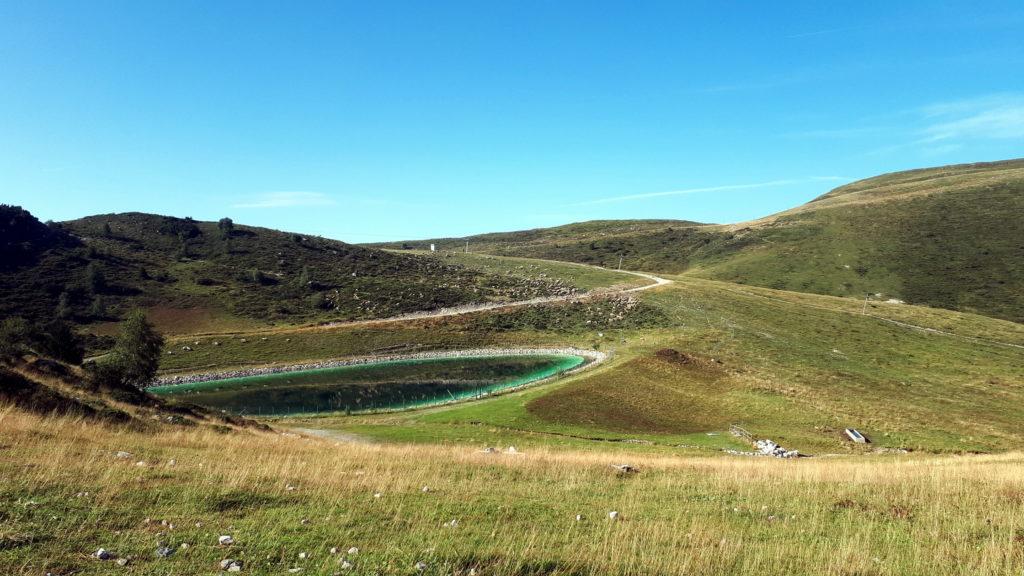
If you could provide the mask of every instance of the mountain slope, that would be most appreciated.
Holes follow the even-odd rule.
[[[626,268],[666,273],[686,273],[714,279],[796,291],[862,298],[869,292],[872,296],[983,314],[1019,322],[1024,321],[1024,217],[1024,159],[899,172],[862,180],[836,189],[800,207],[754,221],[728,225],[697,225],[685,222],[651,221],[623,226],[599,222],[543,230],[440,241],[441,248],[459,248],[468,239],[471,249],[487,253],[545,258],[617,266],[621,257]],[[580,226],[590,231],[588,237],[576,237]],[[406,243],[416,248],[433,241]]]
[[[58,314],[84,324],[114,320],[131,306],[147,307],[165,330],[185,332],[209,326],[213,318],[232,327],[244,322],[309,321],[380,317],[407,312],[493,300],[500,301],[563,293],[571,288],[551,279],[532,280],[489,274],[419,256],[397,254],[325,239],[260,228],[136,213],[100,215],[58,224],[44,225],[20,208],[0,206],[0,273],[0,314],[40,319]]]

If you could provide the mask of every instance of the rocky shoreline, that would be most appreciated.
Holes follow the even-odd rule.
[[[567,372],[569,374],[604,361],[608,356],[603,352],[566,347],[558,348],[487,348],[463,350],[443,350],[406,354],[381,355],[321,361],[298,364],[265,366],[215,372],[166,376],[155,378],[147,387],[179,385],[225,379],[359,365],[398,361],[443,358],[459,358],[503,356],[564,355],[581,356],[587,361]]]

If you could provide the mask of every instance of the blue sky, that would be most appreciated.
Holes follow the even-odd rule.
[[[54,2],[0,1],[0,202],[22,205],[41,218],[59,220],[106,212],[143,211],[254,224],[360,242],[530,228],[598,218],[676,218],[712,222],[737,222],[795,206],[850,180],[907,168],[1024,156],[1024,3],[1015,2],[745,2],[279,2]]]

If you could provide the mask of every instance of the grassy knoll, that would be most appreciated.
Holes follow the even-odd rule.
[[[621,257],[625,268],[670,273],[684,272],[707,278],[780,289],[857,298],[869,293],[914,303],[987,315],[1019,322],[1024,321],[1024,220],[1017,216],[1024,212],[1024,159],[1011,161],[951,166],[889,174],[848,184],[794,209],[753,221],[726,225],[706,225],[677,221],[597,221],[546,229],[407,243],[414,248],[433,241],[443,249],[458,249],[465,240],[478,252],[580,262],[616,267]]]
[[[1018,454],[961,457],[907,456],[784,461],[639,454],[612,446],[602,453],[538,448],[515,455],[485,454],[466,446],[340,444],[326,440],[255,432],[217,433],[207,429],[168,428],[145,434],[70,418],[46,418],[2,408],[3,449],[0,453],[0,502],[0,570],[5,574],[214,574],[222,558],[242,559],[247,574],[281,574],[298,567],[305,574],[416,574],[415,563],[424,561],[426,574],[601,574],[679,574],[990,575],[1019,573],[1024,566],[1022,499],[1024,492],[1024,459]],[[125,567],[88,557],[100,546],[129,561]],[[609,465],[626,460],[641,470],[635,476],[618,478]],[[231,547],[217,546],[218,535],[232,535]],[[175,551],[162,559],[154,552],[162,544]],[[116,459],[117,450],[131,451],[132,459]],[[618,522],[607,518],[612,510],[621,513]]]

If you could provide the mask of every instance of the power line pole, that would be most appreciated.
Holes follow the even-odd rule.
[[[468,244],[469,246],[468,239],[465,244],[465,253],[469,254]]]
[[[621,270],[622,266],[623,259],[623,255],[620,255],[619,263],[618,266],[618,270]]]

